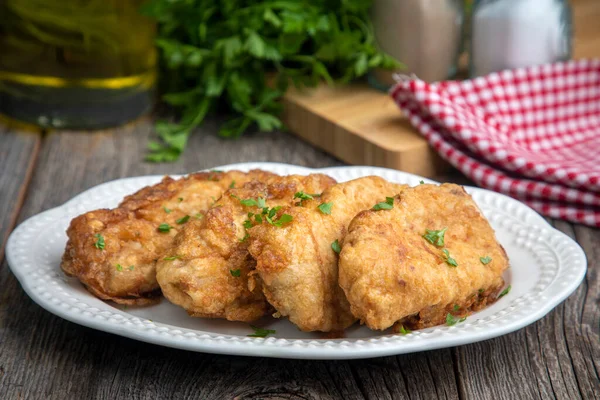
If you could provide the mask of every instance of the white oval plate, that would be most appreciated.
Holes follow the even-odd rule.
[[[553,228],[535,212],[520,202],[500,194],[477,188],[467,188],[494,228],[498,238],[508,253],[511,265],[504,278],[512,287],[510,293],[491,306],[471,316],[464,322],[451,327],[439,326],[403,335],[372,331],[357,324],[348,329],[344,339],[323,339],[319,334],[301,332],[286,320],[264,319],[255,324],[278,332],[266,339],[247,337],[252,331],[248,324],[189,317],[184,310],[164,300],[158,305],[146,307],[126,307],[102,301],[89,294],[76,279],[65,277],[59,266],[67,239],[65,231],[73,217],[93,209],[116,206],[124,196],[159,181],[163,176],[147,176],[111,181],[87,190],[63,205],[32,217],[18,226],[8,240],[6,253],[10,267],[29,296],[46,310],[75,323],[142,341],[193,351],[250,356],[309,359],[342,359],[365,358],[407,353],[466,344],[492,338],[517,330],[543,317],[577,288],[586,273],[586,259],[583,251],[573,240]],[[341,182],[367,175],[378,175],[395,182],[417,185],[420,180],[431,181],[411,174],[377,167],[341,167],[314,169],[275,163],[246,163],[215,167],[221,170],[237,169],[245,171],[258,168],[282,174],[326,173]]]

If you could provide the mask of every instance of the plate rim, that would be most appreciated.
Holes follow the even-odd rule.
[[[207,338],[202,341],[183,340],[156,332],[128,328],[124,326],[75,313],[44,298],[33,288],[32,283],[23,270],[19,269],[14,252],[18,236],[30,225],[37,221],[59,216],[70,206],[80,203],[86,193],[130,180],[151,179],[158,180],[166,175],[147,175],[116,179],[96,185],[76,195],[61,205],[29,217],[18,225],[9,236],[6,246],[6,256],[9,267],[29,297],[46,310],[62,318],[83,326],[154,344],[186,350],[229,355],[323,360],[368,358],[409,353],[463,345],[490,339],[518,330],[539,320],[567,298],[578,288],[585,276],[587,269],[587,260],[583,249],[570,237],[554,228],[541,216],[523,203],[502,194],[475,187],[465,186],[469,192],[497,198],[523,209],[534,218],[529,221],[544,231],[569,243],[573,248],[569,250],[580,256],[581,266],[571,282],[526,316],[491,330],[486,328],[480,331],[470,332],[460,335],[443,336],[438,340],[416,340],[405,346],[403,341],[390,342],[386,345],[372,344],[369,339],[289,339],[273,337],[265,338],[243,338],[238,335],[219,335],[215,338]],[[293,169],[310,173],[326,173],[333,170],[362,170],[367,169],[372,172],[391,173],[414,181],[437,182],[420,176],[387,168],[368,166],[339,166],[320,168],[312,168],[281,163],[254,162],[248,163],[229,164],[202,170],[219,169],[227,170],[234,169],[246,170],[254,168],[269,169]],[[153,326],[185,331],[187,329],[163,323],[154,323],[150,321]],[[303,342],[302,346],[287,345],[283,347],[277,344],[281,340],[294,343],[298,341]],[[240,341],[218,339],[229,336]],[[448,330],[461,329],[457,326],[444,328]],[[379,338],[395,336],[383,333]],[[362,341],[364,345],[356,347],[353,345]],[[168,176],[178,177],[183,175],[175,174]],[[320,344],[311,346],[312,341]],[[142,318],[129,314],[138,320]],[[325,347],[328,343],[332,344],[329,348]],[[253,345],[243,346],[249,343]]]

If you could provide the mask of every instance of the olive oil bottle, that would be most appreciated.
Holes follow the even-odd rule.
[[[133,119],[151,109],[156,77],[156,53],[154,45],[155,26],[153,22],[140,14],[139,9],[144,0],[0,0],[0,113],[12,118],[48,128],[99,128],[117,125]]]

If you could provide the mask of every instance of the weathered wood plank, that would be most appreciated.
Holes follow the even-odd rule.
[[[0,123],[0,260],[3,260],[4,248],[9,232],[13,228],[25,195],[26,190],[37,155],[41,139],[41,134],[33,132],[25,132]]]

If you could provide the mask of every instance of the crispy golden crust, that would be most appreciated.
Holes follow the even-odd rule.
[[[461,186],[450,184],[440,185],[421,185],[403,190],[395,199],[393,210],[365,211],[357,215],[351,223],[340,254],[339,271],[339,282],[350,303],[353,314],[372,329],[383,330],[398,322],[412,329],[428,327],[444,323],[448,312],[458,316],[464,316],[494,301],[503,285],[502,273],[508,266],[508,259],[504,250],[497,241],[493,230],[474,202]],[[444,246],[437,247],[422,238],[427,230],[439,230],[446,228]],[[447,249],[459,266],[453,267],[448,264],[442,249]],[[486,266],[480,261],[480,257],[491,257],[492,261]]]
[[[89,212],[73,219],[67,231],[68,240],[61,267],[66,274],[77,277],[93,294],[102,299],[114,301],[118,303],[142,305],[157,301],[160,290],[155,277],[155,261],[172,242],[176,234],[186,222],[184,217],[189,216],[191,221],[202,213],[235,181],[241,184],[255,178],[263,179],[275,175],[262,171],[253,171],[246,173],[233,171],[225,173],[214,172],[193,174],[178,180],[166,177],[158,184],[144,188],[125,198],[118,208],[111,210],[106,209]],[[172,228],[169,232],[159,232],[157,228],[162,223],[168,223]],[[98,239],[97,235],[102,235],[106,248],[100,249],[94,246]]]
[[[324,192],[321,197],[301,202],[302,206],[287,207],[280,210],[280,214],[286,213],[293,216],[293,221],[282,228],[263,224],[250,229],[250,242],[249,251],[256,260],[256,271],[266,297],[282,317],[286,316],[303,331],[320,331],[324,332],[341,331],[353,323],[355,319],[350,312],[350,307],[338,283],[337,256],[330,245],[336,240],[342,241],[349,223],[358,212],[371,207],[378,202],[385,200],[385,196],[393,196],[401,190],[403,185],[392,184],[379,177],[366,177],[335,185]],[[333,203],[330,215],[323,214],[318,208],[321,203]]]
[[[224,318],[234,321],[252,321],[261,317],[270,309],[261,291],[260,282],[248,281],[248,275],[255,265],[247,250],[247,240],[241,241],[245,235],[244,221],[248,220],[248,212],[261,213],[260,207],[242,205],[239,199],[252,199],[265,198],[267,207],[287,205],[291,204],[294,194],[299,191],[319,193],[336,182],[325,175],[315,174],[307,176],[294,176],[276,177],[259,182],[253,181],[240,188],[229,189],[222,197],[206,214],[205,218],[188,224],[176,238],[173,245],[157,263],[157,278],[165,297],[175,304],[182,306],[191,316],[214,318]]]

